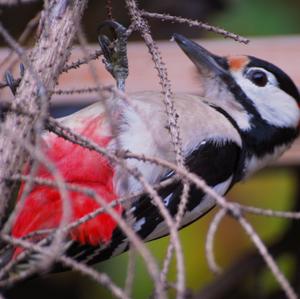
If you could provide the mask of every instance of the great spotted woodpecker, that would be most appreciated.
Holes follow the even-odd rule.
[[[292,143],[298,134],[300,116],[299,109],[300,95],[294,83],[281,69],[266,61],[250,56],[237,56],[219,57],[209,52],[199,45],[183,36],[175,34],[174,39],[189,58],[193,61],[204,80],[202,95],[176,93],[173,97],[178,118],[185,162],[187,168],[205,180],[217,192],[223,196],[236,183],[278,158]],[[98,102],[71,115],[60,119],[61,124],[79,133],[107,149],[112,150],[118,145],[121,149],[175,162],[175,155],[167,125],[167,118],[162,100],[162,95],[158,92],[142,92],[129,95],[130,105],[123,104],[117,107],[119,118],[113,135],[106,110],[102,102]],[[52,133],[45,132],[43,136],[43,151],[56,166],[67,182],[73,183],[91,188],[109,203],[119,197],[129,193],[141,191],[142,187],[136,179],[129,176],[120,166],[109,163],[105,157],[61,138]],[[66,253],[78,260],[95,263],[126,251],[129,245],[126,237],[108,214],[104,213],[79,226],[68,234],[68,239],[74,241]],[[23,237],[38,230],[58,228],[62,212],[60,193],[56,189],[36,184],[25,200],[24,206],[14,223],[10,233],[15,237]],[[168,234],[168,229],[158,209],[148,196],[144,195],[137,198],[129,206],[117,205],[114,210],[125,217],[129,208],[133,219],[132,227],[140,237],[146,241],[156,239]],[[215,200],[191,185],[186,210],[180,226],[185,226],[196,220],[215,206]],[[136,167],[144,176],[148,182],[154,185],[174,176],[174,172],[154,164],[131,159],[126,162],[131,167]],[[73,221],[100,207],[93,199],[72,190],[70,193]],[[176,214],[182,190],[182,182],[176,181],[158,191],[172,217]],[[52,179],[50,172],[40,165],[37,176]],[[13,248],[8,259],[16,258],[18,250]],[[22,183],[19,193],[20,198],[26,185]]]

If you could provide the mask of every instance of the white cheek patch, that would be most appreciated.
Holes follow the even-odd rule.
[[[269,83],[266,86],[262,87],[257,86],[248,79],[240,72],[233,72],[232,74],[236,81],[244,92],[248,98],[254,105],[261,117],[271,125],[278,127],[297,127],[299,120],[300,115],[298,106],[294,98],[289,95],[282,90],[277,85],[275,77],[271,73],[267,72],[268,74]]]

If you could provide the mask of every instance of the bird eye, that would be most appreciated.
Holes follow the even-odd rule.
[[[253,82],[256,85],[260,87],[264,87],[268,82],[268,78],[266,73],[260,70],[252,70],[247,74],[247,78]]]

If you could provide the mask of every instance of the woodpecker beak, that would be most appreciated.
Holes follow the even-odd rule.
[[[229,75],[229,73],[226,67],[226,59],[222,57],[214,55],[198,44],[183,36],[179,34],[174,34],[173,37],[177,43],[185,53],[197,67],[202,73],[212,73],[215,75],[222,77]]]

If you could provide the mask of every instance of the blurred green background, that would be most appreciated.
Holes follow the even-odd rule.
[[[163,12],[206,21],[213,25],[219,26],[245,36],[287,35],[300,33],[300,0],[253,0],[249,1],[227,0],[200,1],[196,0],[165,0],[141,1],[140,6],[150,11]],[[283,210],[292,210],[297,204],[299,177],[296,169],[273,168],[261,172],[248,181],[235,187],[228,195],[229,199],[255,206]],[[12,289],[6,294],[7,298],[68,298],[77,299],[111,298],[110,294],[90,280],[82,277],[79,273],[68,273],[50,275],[24,283]],[[183,245],[186,264],[187,286],[191,289],[196,291],[213,282],[215,278],[208,269],[205,257],[204,244],[208,226],[215,211],[179,232]],[[218,232],[215,245],[217,261],[225,270],[254,248],[249,239],[234,220],[226,218],[223,222]],[[213,298],[283,298],[268,270],[262,269],[244,277],[240,284],[226,296]],[[10,31],[17,37],[21,32],[28,20],[33,17],[41,6],[40,2],[32,5],[24,5],[20,7],[2,8],[1,15],[1,20]],[[248,216],[252,223],[267,244],[276,243],[291,226],[291,222],[285,220],[253,216]],[[174,24],[164,24],[151,20],[153,36],[159,39],[168,39],[174,31],[196,37],[211,37],[216,38],[216,36],[196,29]],[[98,24],[105,19],[104,2],[91,0],[84,19],[84,27],[90,42],[95,42],[96,30]],[[109,274],[116,283],[123,285],[126,278],[127,254],[122,255],[100,264],[96,266],[98,270]],[[153,288],[142,261],[138,257],[137,269],[134,284],[134,298],[149,298]],[[299,274],[298,262],[288,249],[286,254],[280,255],[279,263],[285,274],[292,280],[297,278]],[[157,258],[162,261],[166,253],[168,237],[152,242],[148,245]],[[115,0],[113,12],[116,19],[124,24],[128,23],[123,1]],[[172,280],[176,278],[175,265],[173,262],[169,276]]]

